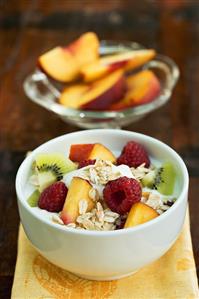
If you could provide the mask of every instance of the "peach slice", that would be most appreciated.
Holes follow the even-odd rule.
[[[113,163],[117,162],[116,161],[116,158],[110,150],[103,145],[99,143],[95,143],[97,144],[75,144],[71,145],[70,150],[69,158],[73,161],[78,162],[91,159],[100,159],[106,161],[110,161]]]
[[[69,82],[77,78],[79,71],[79,67],[76,60],[74,58],[70,53],[70,52],[66,51],[61,47],[57,47],[40,56],[38,60],[40,66],[43,71],[47,73],[49,76],[58,81],[65,82]]]
[[[120,100],[124,95],[127,89],[126,84],[126,80],[121,69],[90,85],[86,84],[80,84],[74,85],[70,87],[65,88],[61,94],[59,101],[63,105],[68,108],[90,110],[103,110],[107,109],[111,104],[116,102]]]
[[[79,66],[80,67],[85,66],[83,65],[89,64],[98,59],[99,55],[99,40],[97,36],[94,32],[88,32],[80,36],[80,38],[70,44],[66,49],[68,51],[74,56]]]
[[[75,84],[75,85],[68,87],[63,90],[59,99],[60,104],[65,105],[63,106],[69,107],[74,105],[77,106],[79,101],[79,99],[89,88],[89,86],[85,84]]]
[[[125,71],[131,70],[136,68],[144,64],[150,60],[154,57],[156,53],[154,49],[150,49],[148,50],[144,50],[130,51],[118,54],[112,55],[107,56],[97,60],[90,64],[85,65],[81,70],[81,75],[83,76],[83,80],[86,82],[90,82],[100,78],[116,70],[121,68]]]
[[[73,160],[71,161],[79,162],[90,159],[89,158],[89,156],[92,151],[95,144],[72,144],[70,148],[69,159]]]
[[[124,98],[118,102],[111,105],[110,110],[120,110],[126,108],[143,104],[148,103],[152,101],[159,95],[161,88],[160,82],[156,76],[152,71],[148,70],[143,70],[145,71],[138,72],[137,74],[130,76],[127,78],[127,82],[128,90]]]
[[[89,155],[89,159],[100,159],[106,161],[112,161],[110,162],[114,163],[116,162],[116,158],[110,150],[103,145],[101,144],[96,143],[98,144],[95,144],[92,150]]]
[[[125,228],[133,227],[137,225],[142,224],[155,218],[159,216],[159,215],[154,209],[143,203],[140,202],[138,203],[133,204],[129,213],[126,221],[124,227]]]
[[[92,187],[87,181],[77,177],[74,177],[72,180],[70,185],[68,191],[64,206],[61,213],[61,218],[64,223],[65,224],[74,223],[79,215],[79,202],[82,200],[86,200],[86,201],[88,205],[87,211],[90,211],[93,207],[94,209],[94,203],[90,197],[89,198],[89,193],[92,188]]]
[[[66,96],[64,101],[62,101],[66,107],[75,109],[94,110],[104,110],[108,108],[111,104],[116,102],[120,100],[124,95],[126,91],[126,80],[124,76],[123,77],[123,72],[119,70],[89,86],[89,88],[83,92],[80,96],[75,98],[75,100],[66,100]],[[64,93],[66,94],[66,89]],[[63,96],[62,97],[63,100]]]
[[[96,60],[99,55],[98,47],[99,49],[99,42],[98,38],[96,34],[91,32],[89,32],[84,34],[79,38],[70,44],[66,47],[56,47],[40,56],[38,60],[39,65],[42,69],[45,72],[52,78],[61,82],[70,82],[78,78],[80,71],[81,67]]]

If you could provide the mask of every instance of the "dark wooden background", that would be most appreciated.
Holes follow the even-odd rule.
[[[133,1],[121,0],[103,0],[97,1],[65,0],[0,0],[0,298],[9,298],[14,274],[17,249],[17,238],[19,219],[17,208],[15,190],[15,177],[18,167],[22,161],[26,152],[33,149],[42,143],[61,134],[78,130],[77,128],[66,124],[50,113],[30,102],[24,94],[22,86],[23,80],[34,67],[38,55],[51,47],[58,45],[65,45],[85,31],[91,30],[96,32],[101,39],[130,40],[139,42],[148,47],[154,47],[159,52],[173,58],[180,68],[181,76],[170,102],[165,106],[133,125],[127,127],[125,129],[144,133],[155,137],[172,146],[183,158],[189,170],[190,178],[190,191],[189,196],[191,220],[191,228],[196,266],[199,271],[199,129],[199,1],[185,0]]]

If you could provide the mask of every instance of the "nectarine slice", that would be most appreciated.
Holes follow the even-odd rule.
[[[154,57],[156,53],[154,49],[150,49],[148,50],[144,50],[130,51],[118,54],[112,55],[107,56],[97,60],[90,64],[85,65],[81,70],[81,74],[85,82],[90,82],[100,78],[118,69],[122,69],[126,71],[134,69],[144,64],[150,60]]]
[[[113,163],[117,162],[116,161],[116,157],[113,154],[108,148],[103,145],[99,143],[95,143],[97,144],[75,144],[71,145],[70,150],[69,157],[72,161],[79,162],[86,160],[92,159],[100,159],[106,161],[110,161]]]
[[[92,151],[92,150],[95,145],[96,144],[73,144],[72,146],[71,144],[70,150],[69,157],[72,161],[79,162],[90,159],[89,158],[89,156]]]
[[[116,162],[116,158],[110,150],[103,145],[98,143],[96,144],[95,144],[93,148],[92,149],[92,150],[89,155],[89,159],[93,160],[94,159],[100,159],[106,161],[112,161],[110,162],[114,163]]]
[[[65,88],[61,94],[59,101],[60,103],[61,104],[69,108],[72,106],[73,107],[74,105],[78,105],[79,99],[84,93],[88,90],[89,86],[85,84],[75,84],[75,85]]]
[[[97,59],[99,55],[99,40],[97,36],[94,32],[89,32],[82,34],[78,39],[70,44],[66,49],[71,52],[72,55],[74,56],[78,63],[79,67],[81,67],[87,64],[91,63]]]
[[[159,215],[154,209],[143,203],[140,202],[138,203],[133,204],[129,213],[126,221],[124,227],[125,228],[133,227],[137,225],[142,224],[159,216]]]
[[[87,181],[82,179],[78,177],[74,177],[72,180],[70,185],[68,191],[64,206],[61,213],[61,218],[64,223],[64,224],[68,224],[76,221],[76,220],[79,215],[79,202],[82,200],[86,200],[88,205],[87,211],[90,211],[93,207],[94,209],[94,203],[90,197],[89,196],[89,192],[92,188],[92,187]]]
[[[60,97],[59,102],[66,107],[75,109],[96,110],[103,110],[109,107],[110,104],[116,102],[121,99],[124,95],[126,90],[126,80],[124,76],[122,71],[117,71],[102,79],[97,81],[91,85],[80,84],[65,88]]]
[[[126,91],[126,80],[121,70],[119,70],[115,72],[91,85],[87,92],[82,96],[79,99],[79,100],[78,104],[72,104],[73,108],[78,108],[88,110],[104,110],[108,108],[111,104],[116,102],[120,100],[124,95]]]
[[[98,50],[99,46],[99,42],[98,38],[96,34],[91,32],[89,32],[84,34],[79,38],[66,47],[62,47],[58,46],[40,56],[38,60],[39,65],[43,71],[47,73],[52,78],[61,82],[70,82],[79,77],[81,67],[87,64],[92,62],[98,58],[99,52]]]
[[[126,108],[143,104],[153,101],[159,94],[161,89],[160,83],[158,79],[154,73],[152,71],[148,70],[144,70],[134,75],[132,75],[127,78],[127,82],[128,90],[124,98],[116,103],[112,105],[111,104],[110,110],[118,110]]]
[[[44,72],[45,72],[51,77],[56,80],[63,82],[69,82],[73,80],[77,77],[79,72],[79,68],[77,62],[71,54],[67,51],[60,47],[56,47],[40,56],[38,60],[40,66]]]

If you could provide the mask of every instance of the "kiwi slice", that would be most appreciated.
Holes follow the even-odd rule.
[[[59,153],[41,153],[41,154],[36,155],[35,162],[33,162],[38,182],[38,188],[41,193],[46,187],[47,187],[56,181],[58,181],[62,179],[64,174],[65,174],[76,169],[77,169],[77,164],[71,161],[70,159]]]
[[[173,164],[170,162],[165,162],[162,166],[158,171],[154,182],[154,188],[161,193],[165,195],[170,195],[173,193],[175,184],[176,177],[176,173]]]
[[[165,195],[171,195],[173,192],[175,183],[176,175],[173,165],[171,162],[165,162],[161,167],[157,169],[152,171],[145,175],[141,182],[144,187],[155,189],[159,192]]]
[[[154,184],[156,176],[156,174],[157,174],[155,170],[153,170],[151,171],[145,175],[141,181],[143,186],[145,187],[152,188]]]
[[[34,207],[38,206],[38,202],[40,194],[41,193],[37,190],[35,190],[29,197],[27,200],[28,204],[32,207]]]

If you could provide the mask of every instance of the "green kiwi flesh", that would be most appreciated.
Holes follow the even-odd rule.
[[[176,173],[173,164],[170,162],[166,162],[162,165],[161,169],[160,167],[156,176],[154,184],[154,188],[159,192],[165,195],[172,195],[174,189],[176,177]]]
[[[77,169],[77,164],[71,161],[70,159],[59,153],[52,153],[54,154],[46,153],[41,153],[36,156],[35,161],[35,172],[37,176],[38,184],[38,188],[41,193],[45,188],[46,188],[53,183],[62,179],[64,174],[65,174],[76,169]]]
[[[155,180],[156,176],[156,172],[157,171],[153,170],[151,171],[145,175],[141,181],[143,186],[145,187],[152,188],[153,188],[153,187]]]
[[[27,200],[27,201],[31,208],[32,207],[37,207],[38,205],[39,195],[40,197],[40,192],[37,190],[35,190],[29,197]]]
[[[172,163],[170,162],[164,162],[161,167],[155,170],[153,170],[144,176],[144,177],[141,182],[144,187],[155,189],[159,192],[165,195],[170,195],[173,193],[175,184],[176,174]]]

